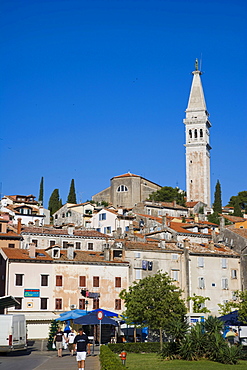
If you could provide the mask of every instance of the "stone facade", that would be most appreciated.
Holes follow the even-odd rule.
[[[193,80],[187,109],[186,110],[186,117],[184,120],[186,131],[186,182],[187,202],[203,201],[209,208],[211,204],[210,197],[210,157],[209,130],[211,126],[209,119],[209,114],[207,111],[200,75],[203,73],[197,70],[193,72]]]
[[[138,203],[144,201],[148,198],[151,193],[161,189],[161,186],[146,179],[140,176],[129,173],[114,177],[111,180],[111,186],[93,196],[92,199],[96,202],[106,201],[110,203],[115,207],[123,207],[130,208],[134,207]]]

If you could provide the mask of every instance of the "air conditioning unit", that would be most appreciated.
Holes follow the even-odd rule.
[[[72,310],[77,308],[78,307],[74,304],[73,304],[71,305],[70,306],[71,311]]]

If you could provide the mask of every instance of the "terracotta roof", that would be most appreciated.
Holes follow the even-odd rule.
[[[54,235],[78,236],[79,236],[91,238],[89,237],[91,237],[105,238],[109,236],[107,235],[99,232],[95,230],[74,230],[74,231],[73,235],[68,234],[68,230],[66,229],[60,229],[45,227],[36,227],[24,226],[23,225],[21,233],[28,233]]]
[[[229,215],[219,214],[222,216],[226,219],[234,223],[237,222],[245,221],[246,219],[242,217],[233,216]]]
[[[218,244],[201,243],[202,244],[190,242],[189,245],[189,249],[190,253],[196,253],[194,254],[202,253],[200,254],[219,255],[226,255],[235,256],[239,257],[241,255],[228,247],[222,244],[216,243]]]
[[[241,228],[242,229],[234,227],[234,225],[227,225],[226,228],[231,231],[240,236],[247,239],[247,229]]]
[[[127,262],[118,260],[106,261],[104,257],[104,253],[103,252],[85,251],[74,250],[74,256],[73,260],[67,258],[67,251],[63,250],[61,250],[60,253],[60,258],[56,259],[56,261],[62,260],[63,261],[68,261],[87,262],[102,262],[111,264],[114,263],[129,263]]]
[[[125,173],[125,174],[117,176],[112,177],[115,178],[131,177],[142,177],[134,174],[129,173]]]
[[[2,249],[5,254],[9,259],[28,260],[38,260],[42,261],[47,260],[51,261],[52,259],[45,250],[40,249],[36,250],[36,258],[30,258],[29,255],[29,251],[25,249],[9,248],[2,248]],[[43,254],[44,254],[44,256],[40,256]]]
[[[196,201],[192,202],[186,202],[186,207],[191,208],[193,208],[197,203],[198,205],[199,201]]]
[[[165,208],[174,208],[176,209],[187,210],[187,208],[178,204],[174,204],[173,202],[161,202],[161,205]]]
[[[157,242],[148,242],[130,241],[123,241],[127,250],[140,250],[146,251],[150,250],[151,251],[163,251],[168,250],[177,251],[181,251],[181,250],[178,246],[177,248],[177,243],[166,242],[164,248],[161,248],[159,243]]]
[[[148,218],[156,221],[162,224],[162,218],[160,217],[153,216],[145,214],[141,214],[137,213],[135,214],[144,218]]]

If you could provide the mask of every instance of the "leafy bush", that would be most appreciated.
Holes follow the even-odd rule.
[[[197,350],[192,339],[191,335],[186,335],[186,336],[182,341],[179,349],[179,353],[182,359],[185,360],[191,361],[193,360],[197,360],[199,359],[199,355]]]
[[[143,342],[139,342],[135,343],[124,343],[108,344],[108,347],[115,353],[121,353],[122,350],[125,350],[126,352],[135,353],[139,353],[143,352],[148,353],[158,353],[160,350],[160,344],[156,342],[147,342],[141,343]]]
[[[175,359],[180,358],[179,353],[179,346],[177,342],[172,342],[172,341],[170,342],[166,342],[163,344],[163,348],[161,352],[160,353],[161,358],[168,360],[172,360]]]
[[[233,365],[237,364],[239,359],[240,359],[242,354],[242,350],[241,346],[233,346],[229,347],[228,344],[220,349],[218,356],[218,361],[224,364],[229,364]]]
[[[117,358],[116,354],[111,351],[109,347],[109,346],[102,345],[100,348],[100,356],[101,370],[117,370],[126,369],[126,367],[122,365],[121,360],[118,358]]]

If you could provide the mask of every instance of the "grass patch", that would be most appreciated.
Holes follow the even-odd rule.
[[[175,360],[171,361],[164,361],[156,354],[151,353],[145,354],[127,353],[126,369],[133,370],[168,370],[179,369],[192,370],[196,369],[205,370],[209,370],[213,369],[214,370],[233,369],[235,366],[237,370],[247,370],[247,361],[240,361],[239,365],[228,365],[214,362],[206,360],[194,361]]]

